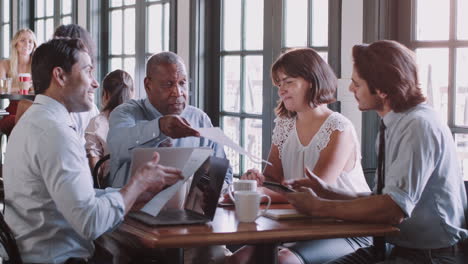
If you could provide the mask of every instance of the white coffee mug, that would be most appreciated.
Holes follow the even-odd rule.
[[[240,222],[253,222],[260,216],[267,211],[271,204],[271,198],[267,195],[259,193],[255,191],[237,191],[234,193],[235,199],[235,208],[237,217]],[[260,202],[263,197],[267,197],[268,201],[266,208],[259,212]]]
[[[229,187],[228,189],[229,195],[232,201],[235,201],[235,198],[233,194],[237,191],[254,191],[254,193],[257,189],[257,181],[255,180],[237,180],[239,181],[234,181]]]

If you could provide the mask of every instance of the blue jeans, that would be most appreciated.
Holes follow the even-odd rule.
[[[448,264],[457,263],[457,255],[455,251],[447,250],[412,249],[395,246],[390,252],[390,253],[386,260],[382,262],[375,259],[375,250],[373,246],[365,248],[362,248],[353,253],[347,255],[332,261],[325,263],[328,264]]]
[[[372,238],[368,237],[357,237],[353,238],[344,238],[326,239],[306,241],[297,242],[283,245],[301,259],[304,264],[321,264],[326,262],[354,252],[359,249],[372,245]]]

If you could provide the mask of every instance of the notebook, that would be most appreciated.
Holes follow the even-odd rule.
[[[200,224],[212,221],[215,214],[217,205],[227,170],[230,162],[226,159],[215,157],[209,157],[194,174],[190,189],[185,201],[183,209],[170,209],[162,210],[156,217],[142,211],[130,212],[128,216],[151,226],[164,225],[196,224]]]
[[[300,213],[295,209],[269,209],[262,215],[264,216],[273,219],[277,220],[288,219],[310,218],[312,217],[310,216]]]

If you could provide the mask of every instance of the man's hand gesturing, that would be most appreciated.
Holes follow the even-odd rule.
[[[193,136],[199,137],[200,136],[199,132],[192,128],[188,122],[183,118],[177,115],[165,115],[159,119],[159,123],[160,131],[169,137],[174,138],[179,138]]]
[[[159,153],[155,152],[152,160],[146,163],[136,171],[137,181],[141,184],[146,187],[146,191],[157,193],[162,190],[165,186],[169,186],[182,179],[183,179],[182,172],[178,169],[164,166],[159,164]]]

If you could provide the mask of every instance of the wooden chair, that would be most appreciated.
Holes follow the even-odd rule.
[[[19,253],[19,250],[17,246],[16,241],[13,235],[11,230],[4,219],[3,215],[4,214],[0,213],[0,242],[3,246],[9,258],[8,263],[11,264],[23,264],[23,262]]]
[[[468,239],[464,240],[466,241],[461,242],[461,250],[462,252],[459,257],[458,263],[468,263]],[[467,229],[468,227],[468,207],[465,213],[466,227]],[[468,197],[468,181],[464,181],[465,189]]]
[[[93,180],[94,184],[94,188],[102,188],[106,187],[104,186],[105,184],[101,182],[102,178],[101,180],[102,177],[99,177],[101,167],[106,161],[110,159],[110,154],[107,154],[98,161],[92,171]],[[104,178],[106,178],[109,176],[107,175],[106,174]]]

